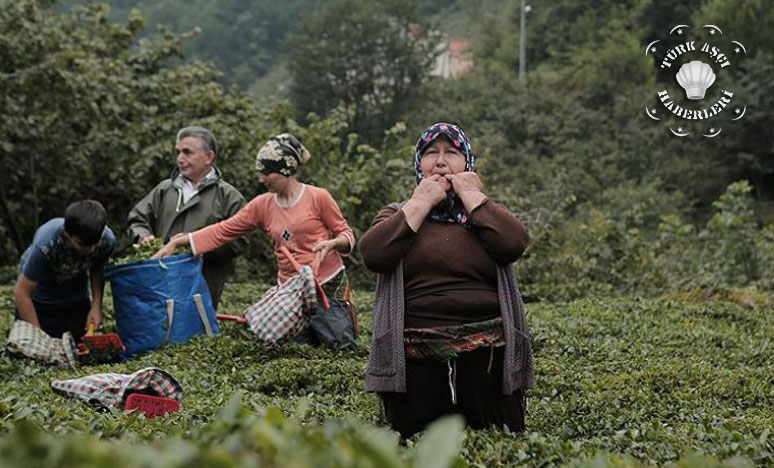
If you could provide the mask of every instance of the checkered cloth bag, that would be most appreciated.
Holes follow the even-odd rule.
[[[63,367],[75,367],[77,363],[76,358],[76,344],[70,332],[65,332],[61,339],[51,337],[41,329],[24,320],[16,320],[12,326],[6,346],[9,353],[33,359],[38,361]]]
[[[257,335],[260,341],[269,347],[276,346],[285,342],[309,326],[309,314],[317,307],[317,299],[314,276],[312,270],[309,266],[303,266],[298,273],[280,285],[270,288],[258,302],[247,308],[244,314],[251,331]]]
[[[183,394],[182,387],[172,376],[162,369],[150,367],[130,374],[108,373],[91,375],[79,378],[67,380],[56,380],[51,382],[51,387],[54,392],[63,396],[78,399],[92,406],[99,408],[114,408],[123,409],[130,394],[137,393],[182,401]]]

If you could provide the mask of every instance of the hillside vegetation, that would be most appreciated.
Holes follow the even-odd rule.
[[[421,440],[400,443],[385,429],[376,396],[363,392],[374,275],[365,269],[357,249],[346,261],[362,314],[361,351],[352,354],[294,345],[273,353],[259,347],[245,328],[225,323],[223,335],[153,352],[123,364],[62,371],[0,355],[0,466],[188,466],[198,463],[207,466],[621,466],[738,467],[774,465],[774,321],[771,300],[774,290],[774,77],[774,11],[765,0],[536,0],[526,19],[527,76],[519,79],[520,0],[348,0],[110,1],[0,0],[0,284],[0,338],[9,332],[13,308],[11,288],[18,261],[40,223],[61,214],[72,201],[88,198],[102,200],[119,241],[118,257],[126,253],[126,216],[131,206],[174,169],[174,134],[186,125],[208,126],[219,140],[218,168],[248,199],[264,191],[253,169],[255,154],[270,136],[286,131],[297,135],[314,156],[300,171],[300,180],[329,189],[359,238],[383,205],[408,198],[414,185],[413,143],[423,127],[440,120],[459,122],[471,138],[485,192],[511,208],[529,229],[533,243],[515,267],[528,308],[537,364],[537,386],[531,390],[527,434],[462,430],[459,420],[442,421]],[[675,24],[687,24],[695,40],[711,40],[703,25],[719,25],[724,40],[743,42],[747,52],[721,73],[709,94],[732,88],[745,119],[726,123],[717,138],[678,138],[643,114],[658,89],[677,87],[673,74],[658,70],[658,60],[678,39],[667,35]],[[154,420],[117,413],[100,413],[50,392],[50,380],[107,371],[128,372],[150,365],[162,366],[180,380],[185,390],[182,412]],[[225,294],[223,312],[238,313],[258,299],[277,272],[267,237],[255,234]],[[469,39],[473,70],[450,80],[432,76],[430,64],[446,36]],[[643,55],[644,46],[661,39],[656,54]]]

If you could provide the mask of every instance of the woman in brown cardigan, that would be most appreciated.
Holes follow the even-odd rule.
[[[475,172],[474,157],[465,133],[456,125],[440,122],[426,129],[416,142],[415,165],[418,184],[408,202],[383,207],[361,241],[360,251],[367,267],[379,275],[374,312],[374,336],[366,379],[367,390],[379,392],[389,424],[404,437],[410,437],[435,419],[447,414],[462,414],[470,427],[506,426],[512,431],[523,431],[525,410],[524,389],[533,385],[534,375],[530,340],[524,317],[523,306],[510,265],[521,256],[529,243],[528,232],[506,207],[484,195],[482,182]]]

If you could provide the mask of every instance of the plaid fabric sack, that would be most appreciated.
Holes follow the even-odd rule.
[[[299,273],[289,279],[285,283],[270,288],[259,301],[246,309],[244,315],[247,320],[250,330],[257,335],[260,341],[269,347],[276,346],[290,339],[309,325],[308,315],[317,307],[317,299],[313,272],[309,266],[305,266],[300,269]]]
[[[61,339],[51,337],[41,329],[24,320],[16,320],[12,326],[6,346],[9,353],[33,359],[38,361],[63,367],[75,367],[77,363],[76,358],[76,344],[70,332],[65,332]]]
[[[51,382],[51,387],[54,392],[60,395],[77,399],[97,408],[114,408],[123,409],[129,396],[134,393],[173,399],[181,402],[183,395],[182,387],[172,376],[162,369],[150,367],[130,374],[108,373],[91,375],[79,378],[67,380],[56,380]]]

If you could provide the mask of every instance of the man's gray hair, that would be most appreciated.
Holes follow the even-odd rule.
[[[206,152],[213,151],[217,157],[218,152],[217,143],[214,136],[211,131],[203,127],[195,126],[190,126],[182,129],[177,133],[176,142],[179,142],[183,139],[190,136],[196,137],[200,142],[202,149]]]

